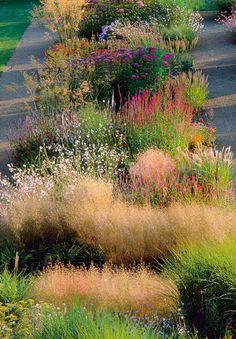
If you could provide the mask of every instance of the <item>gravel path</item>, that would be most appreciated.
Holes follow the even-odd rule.
[[[33,65],[32,67],[32,57],[38,62],[42,64],[46,50],[49,48],[52,43],[49,32],[43,26],[33,22],[26,30],[15,51],[0,78],[0,172],[8,175],[7,163],[11,162],[10,137],[17,125],[29,111],[30,103],[33,101],[25,86],[24,81],[23,72],[32,73],[37,71]]]
[[[235,156],[236,156],[236,45],[232,38],[231,33],[222,25],[213,20],[206,19],[204,23],[205,27],[197,48],[193,53],[194,58],[197,68],[202,69],[205,74],[209,76],[209,99],[206,104],[206,109],[214,109],[214,115],[213,124],[216,129],[217,139],[217,144],[219,147],[231,145]]]

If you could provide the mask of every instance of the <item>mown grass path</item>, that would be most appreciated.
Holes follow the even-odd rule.
[[[0,78],[0,172],[8,175],[7,165],[11,160],[10,140],[16,127],[22,120],[25,114],[29,112],[29,105],[32,100],[24,82],[23,72],[33,73],[37,71],[32,64],[32,57],[42,64],[45,54],[45,53],[52,43],[49,33],[45,28],[45,27],[35,23],[32,23],[26,30],[15,51]]]
[[[1,0],[0,3],[0,72],[3,71],[4,67],[8,61],[13,52],[16,47],[19,40],[30,22],[30,13],[33,7],[33,5],[37,3],[37,0]]]
[[[235,156],[236,156],[236,44],[232,37],[231,33],[223,26],[219,24],[213,19],[206,19],[204,23],[205,27],[197,48],[193,53],[193,55],[197,68],[202,69],[209,79],[209,99],[206,104],[206,109],[213,109],[214,111],[213,125],[216,129],[217,139],[216,143],[219,147],[231,145]]]

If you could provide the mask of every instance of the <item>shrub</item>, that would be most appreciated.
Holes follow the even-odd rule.
[[[27,318],[27,314],[29,310],[33,307],[33,301],[29,300],[23,301],[21,301],[8,303],[4,304],[0,303],[0,334],[1,338],[5,339],[12,338],[23,338],[31,336],[31,326],[32,326],[29,322]]]
[[[113,95],[115,101],[118,109],[130,93],[132,96],[137,90],[148,89],[152,90],[160,84],[166,81],[168,74],[175,68],[176,63],[172,61],[173,55],[164,53],[160,48],[150,47],[139,47],[133,50],[125,48],[110,50],[98,50],[91,53],[89,57],[76,59],[72,61],[76,73],[80,70],[80,65],[88,65],[88,67],[94,66],[89,76],[90,82],[95,91],[95,97],[98,101],[107,103]],[[77,71],[77,65],[79,65],[79,69]]]
[[[101,308],[108,311],[119,312],[123,313],[139,311],[144,315],[149,315],[153,312],[161,316],[172,316],[175,312],[176,299],[169,299],[168,296],[175,290],[175,286],[170,281],[161,279],[154,273],[142,267],[137,270],[132,270],[118,269],[112,270],[111,267],[105,266],[101,271],[92,267],[88,270],[82,269],[65,268],[56,266],[55,268],[46,270],[36,281],[30,294],[38,300],[42,300],[58,304],[66,303],[69,305],[75,300],[95,305],[96,308]]]
[[[170,25],[188,21],[189,14],[186,7],[181,7],[177,5],[173,6],[173,3],[168,5],[159,1],[150,1],[146,0],[139,2],[126,1],[120,0],[111,2],[106,0],[100,0],[98,1],[91,1],[89,6],[86,9],[85,15],[80,27],[80,35],[90,37],[94,34],[99,34],[102,30],[102,26],[111,24],[112,22],[129,20],[131,22],[140,21],[152,21],[154,18],[158,20],[160,24],[163,23]]]
[[[196,328],[201,336],[209,336],[220,337],[224,335],[227,328],[235,334],[235,312],[236,308],[235,301],[235,287],[236,281],[235,270],[235,252],[236,246],[235,239],[227,239],[220,244],[212,243],[208,242],[200,246],[188,246],[175,253],[175,260],[167,264],[170,276],[176,281],[180,295],[180,301],[183,308],[185,319],[189,328]]]

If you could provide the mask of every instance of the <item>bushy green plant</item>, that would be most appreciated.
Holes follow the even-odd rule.
[[[235,260],[236,254],[236,242],[230,238],[221,243],[212,243],[208,242],[203,245],[188,246],[173,254],[175,259],[167,264],[168,274],[173,278],[177,285],[180,295],[180,300],[187,325],[191,328],[196,328],[199,332],[200,336],[219,337],[223,336],[227,328],[233,331],[235,336],[236,324],[236,319],[235,315],[236,307],[236,297],[235,293],[236,289],[236,264]]]
[[[0,302],[5,303],[9,303],[13,302],[13,303],[21,300],[25,297],[29,289],[30,285],[30,278],[21,274],[14,273],[10,273],[7,269],[3,269],[5,270],[0,274]]]
[[[73,60],[73,65],[75,65],[75,73],[80,75],[80,66],[83,65],[93,66],[89,75],[89,80],[94,90],[94,96],[100,102],[109,102],[113,96],[119,110],[121,103],[125,101],[129,95],[133,95],[137,91],[144,89],[148,89],[152,90],[160,84],[166,81],[169,73],[174,73],[179,66],[176,59],[174,59],[172,54],[166,53],[160,48],[149,46],[147,48],[140,46],[134,49],[124,48],[120,48],[113,50],[107,50],[109,49],[95,51],[85,58],[81,58]]]
[[[90,5],[86,9],[85,14],[80,26],[80,35],[88,37],[91,37],[93,33],[98,35],[102,30],[102,26],[111,24],[113,22],[118,20],[123,21],[127,20],[134,22],[139,20],[146,21],[152,21],[153,17],[158,20],[160,24],[163,23],[170,25],[188,21],[188,11],[186,7],[171,4],[167,4],[163,2],[151,0],[145,0],[141,2],[137,2],[120,0],[113,1],[103,0],[98,1],[90,1]]]
[[[4,304],[0,303],[0,336],[2,339],[19,338],[24,338],[28,337],[29,339],[31,329],[31,325],[27,318],[27,314],[29,310],[33,305],[33,300],[21,300],[21,301],[10,303],[6,303]]]

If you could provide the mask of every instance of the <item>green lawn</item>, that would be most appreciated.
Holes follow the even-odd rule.
[[[18,42],[30,21],[30,12],[32,8],[32,4],[35,4],[37,0],[0,0],[0,72],[1,72],[12,54]]]

